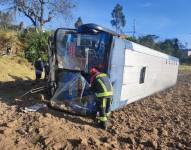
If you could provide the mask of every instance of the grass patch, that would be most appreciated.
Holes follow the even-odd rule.
[[[16,56],[1,56],[0,59],[0,70],[1,68],[0,75],[0,81],[10,81],[21,80],[25,80],[34,79],[35,77],[35,75],[33,67],[26,59]]]
[[[191,65],[180,65],[179,68],[180,71],[190,70],[191,72]]]

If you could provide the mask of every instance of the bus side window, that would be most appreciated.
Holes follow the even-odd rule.
[[[139,84],[140,84],[144,83],[146,70],[146,67],[142,67],[140,73],[140,77]]]

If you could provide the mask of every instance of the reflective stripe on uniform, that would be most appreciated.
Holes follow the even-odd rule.
[[[105,92],[101,93],[96,93],[96,97],[99,97],[97,98],[107,96],[112,96],[113,93],[111,92]]]
[[[107,114],[106,112],[106,117],[109,117],[111,113],[112,112],[108,112]]]
[[[103,117],[98,117],[99,120],[105,122],[107,121],[107,117],[105,116]]]
[[[102,77],[106,77],[107,75],[103,73],[102,73],[98,75],[97,74],[96,79]]]
[[[107,99],[103,98],[102,103],[102,108],[106,108],[106,100]]]
[[[101,93],[96,93],[97,98],[98,97],[111,96],[112,96],[113,93],[112,90],[113,92],[112,85],[110,85],[111,87],[111,91],[108,91],[106,86],[102,80],[98,78],[105,77],[107,77],[107,75],[103,73],[100,74],[96,76],[97,81],[101,86],[103,90],[103,92]]]
[[[103,82],[99,79],[97,81],[100,83],[105,93],[107,90],[107,89]]]

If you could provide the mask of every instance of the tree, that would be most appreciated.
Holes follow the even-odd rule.
[[[139,43],[145,46],[155,49],[159,50],[160,49],[156,43],[155,40],[158,39],[158,36],[154,35],[148,35],[140,37],[139,36],[138,42],[139,40]]]
[[[159,43],[161,51],[167,54],[180,58],[181,56],[181,49],[182,45],[177,38],[173,39],[167,39],[162,42]]]
[[[162,42],[160,42],[159,46],[160,44],[160,47],[161,51],[167,54],[172,55],[173,53],[173,43],[171,39],[167,39]]]
[[[182,44],[177,38],[171,39],[166,39],[163,41],[157,41],[157,40],[159,37],[155,35],[145,35],[147,36],[137,37],[139,38],[131,37],[126,38],[129,40],[151,48],[162,52],[176,57],[181,58],[181,50],[185,48]]]
[[[71,0],[0,0],[0,4],[3,4],[9,8],[7,9],[18,11],[26,17],[29,18],[32,23],[35,27],[39,27],[42,28],[44,24],[51,21],[51,20],[57,16],[61,15],[65,19],[70,19],[72,16],[72,10],[75,6],[74,2]]]
[[[138,39],[136,37],[130,36],[126,38],[127,40],[137,43],[139,43]]]
[[[8,13],[10,12],[4,12],[0,11],[0,26],[2,27],[6,27],[10,25],[12,21],[12,15]]]
[[[116,4],[116,5],[113,10],[111,14],[112,18],[111,23],[112,26],[116,28],[116,32],[122,32],[122,27],[124,27],[126,23],[125,15],[123,13],[123,8],[120,4]]]
[[[181,56],[181,50],[180,52],[181,48],[180,49],[181,45],[178,39],[176,38],[174,39],[173,40],[173,47],[174,49],[173,56],[180,58]]]
[[[81,17],[78,17],[78,18],[74,25],[75,27],[76,28],[77,28],[81,25],[83,24]]]
[[[52,33],[47,31],[45,32],[30,32],[30,31],[22,35],[24,37],[20,37],[25,41],[23,41],[25,44],[26,45],[25,56],[29,61],[33,62],[39,58],[43,58],[43,60],[47,60],[48,58],[47,51],[48,43],[48,39],[51,34]]]

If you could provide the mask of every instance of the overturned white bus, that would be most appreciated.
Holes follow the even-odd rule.
[[[81,114],[90,115],[95,113],[95,103],[94,96],[89,93],[89,69],[92,67],[97,67],[101,71],[109,74],[114,89],[114,93],[112,106],[112,110],[114,110],[130,103],[172,86],[176,84],[179,64],[179,60],[176,58],[124,39],[120,38],[120,35],[110,30],[94,24],[85,24],[76,29],[71,29],[61,28],[56,30],[49,48],[49,56],[50,70],[49,79],[51,87],[50,94],[51,92],[51,102],[52,106],[65,110],[67,110]]]

